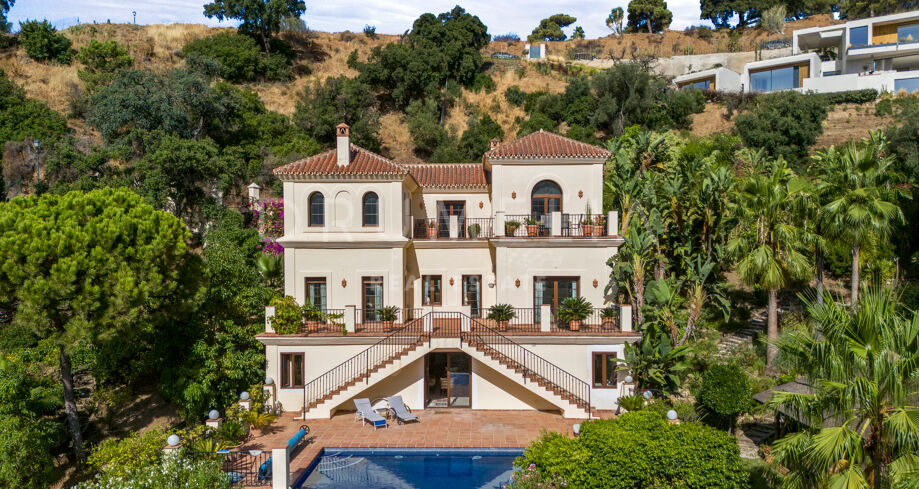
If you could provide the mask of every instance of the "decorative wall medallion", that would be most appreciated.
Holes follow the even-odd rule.
[[[484,205],[483,201],[480,201],[479,203],[479,207],[481,210],[484,206]]]
[[[454,284],[454,278],[451,277],[449,280],[449,283],[452,287]]]
[[[596,288],[598,287],[599,283],[597,279],[594,279],[593,282],[593,287]]]
[[[512,199],[516,199],[516,193],[514,190],[511,195]]]
[[[347,285],[347,283],[346,279],[342,279],[341,284],[341,285],[344,289]]]
[[[520,281],[521,280],[517,279],[515,281],[515,285],[518,289],[520,286]]]
[[[581,198],[583,197],[583,192],[584,191],[580,190],[578,192],[578,197]]]

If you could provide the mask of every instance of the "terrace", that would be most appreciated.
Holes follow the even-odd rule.
[[[447,216],[439,218],[415,219],[412,229],[412,240],[455,240],[459,239],[484,240],[495,238],[601,238],[616,237],[616,231],[610,232],[609,224],[613,222],[613,230],[617,227],[617,213],[612,212],[608,215],[600,214],[574,214],[554,212],[545,214],[532,214],[506,215],[500,212],[497,218],[465,218],[461,216]]]

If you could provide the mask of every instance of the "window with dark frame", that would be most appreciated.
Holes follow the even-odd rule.
[[[311,227],[320,227],[324,226],[324,195],[319,192],[313,192],[308,199],[309,205],[309,221],[308,225]]]
[[[369,277],[362,277],[362,306],[363,322],[378,321],[378,310],[383,307],[383,276],[371,276]]]
[[[423,305],[430,306],[438,306],[442,305],[442,275],[423,275]]]
[[[614,388],[617,386],[616,371],[617,364],[615,360],[618,355],[614,352],[595,352],[592,354],[593,376],[592,386],[596,388]]]
[[[376,193],[372,192],[369,192],[364,195],[362,204],[363,212],[362,223],[364,227],[375,227],[379,225],[379,199]]]
[[[281,388],[300,388],[304,387],[304,353],[281,353],[281,359],[280,363],[281,371]]]

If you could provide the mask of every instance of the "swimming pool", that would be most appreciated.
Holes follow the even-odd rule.
[[[499,489],[512,478],[514,459],[522,454],[522,450],[477,448],[473,449],[341,449],[325,448],[294,486],[298,489],[355,489],[359,488],[376,489]]]

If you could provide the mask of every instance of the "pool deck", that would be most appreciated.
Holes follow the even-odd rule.
[[[419,417],[419,422],[401,425],[391,422],[389,428],[375,429],[369,425],[362,426],[361,421],[355,421],[354,413],[340,413],[329,419],[307,420],[306,424],[310,427],[309,442],[291,459],[291,482],[295,481],[324,448],[376,448],[380,447],[403,448],[523,448],[538,437],[543,430],[565,433],[573,436],[572,426],[584,420],[566,419],[556,413],[535,411],[493,411],[462,409],[427,409],[415,412]],[[285,447],[287,442],[304,422],[294,419],[297,413],[285,413],[243,446],[243,449],[268,449]],[[600,412],[600,418],[614,417],[613,412]]]

